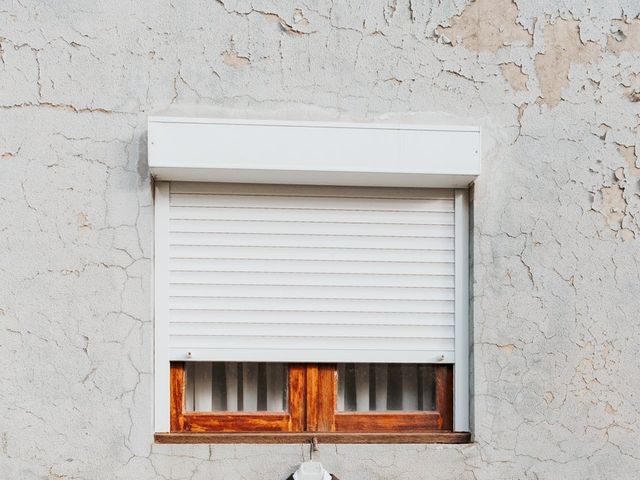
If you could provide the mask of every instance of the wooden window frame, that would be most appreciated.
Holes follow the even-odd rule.
[[[156,441],[160,443],[286,443],[320,439],[334,443],[348,442],[363,443],[467,443],[471,436],[464,432],[453,432],[453,365],[435,365],[436,397],[435,411],[388,412],[337,412],[337,366],[333,364],[288,364],[288,412],[185,412],[186,362],[172,362],[170,368],[170,433],[156,433]]]
[[[169,181],[161,181],[156,184],[155,193],[155,254],[154,273],[155,278],[154,297],[154,426],[158,438],[170,439],[162,436],[173,432],[180,433],[184,430],[176,431],[170,424],[170,402],[167,397],[170,392],[170,360],[182,361],[189,359],[190,355],[178,356],[169,350],[169,212]],[[453,406],[455,414],[452,430],[463,433],[470,429],[469,416],[470,375],[469,296],[469,190],[465,188],[455,188],[455,223],[454,227],[455,249],[455,322],[455,342],[453,363],[455,384]],[[291,433],[290,427],[283,425],[294,420],[280,416],[279,420],[272,418],[272,424],[280,422],[277,432],[284,436],[301,435],[297,433]],[[191,423],[201,430],[208,430],[211,426],[203,415],[188,422],[182,419],[182,425]],[[338,417],[338,429],[343,427],[342,420]],[[332,440],[342,433],[336,432],[331,435]],[[259,424],[263,418],[262,414],[255,419]],[[442,420],[443,426],[447,417],[443,415]],[[416,425],[409,422],[409,429]]]

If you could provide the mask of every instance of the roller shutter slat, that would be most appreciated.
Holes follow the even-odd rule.
[[[382,256],[380,261],[324,261],[302,260],[242,259],[186,259],[170,258],[170,269],[176,271],[223,271],[246,272],[266,272],[281,273],[285,272],[300,273],[366,274],[375,275],[379,274],[410,275],[454,275],[454,264],[449,262],[419,263],[406,262],[402,263],[385,261]]]
[[[356,312],[400,312],[453,313],[453,301],[437,300],[418,300],[376,299],[377,298],[363,299],[329,298],[325,299],[284,297],[261,298],[251,297],[183,297],[171,296],[169,302],[170,308],[187,309],[230,310],[244,309],[249,310],[272,310],[295,311]]]
[[[268,221],[330,223],[350,223],[361,224],[366,223],[385,224],[444,225],[452,225],[453,219],[449,212],[426,212],[392,211],[340,210],[301,209],[285,208],[274,209],[264,208],[212,208],[190,207],[173,207],[171,211],[171,219],[211,221]]]
[[[333,286],[362,287],[366,286],[379,287],[394,287],[417,288],[421,287],[450,288],[454,287],[453,277],[448,275],[407,275],[381,274],[377,275],[363,274],[300,273],[270,273],[215,271],[171,271],[169,277],[170,284],[235,285],[264,285],[289,286],[293,285],[308,286]]]
[[[313,247],[324,248],[328,245],[334,248],[364,248],[393,250],[397,249],[428,250],[454,250],[454,239],[447,237],[391,237],[377,236],[303,235],[232,233],[201,233],[175,232],[170,234],[169,241],[171,246],[187,245],[204,246],[239,246],[286,247],[309,248]]]
[[[313,197],[277,195],[268,195],[269,206],[265,206],[265,195],[194,194],[175,194],[171,196],[172,204],[176,207],[233,208],[250,208],[263,209],[267,208],[288,209],[332,210],[344,211],[357,210],[363,211],[422,212],[453,212],[454,207],[453,198],[434,198],[426,202],[422,199],[392,198],[355,198],[337,196],[333,197],[328,196],[322,197],[322,204],[319,203],[317,197]]]
[[[170,232],[234,233],[305,235],[321,235],[334,236],[338,235],[361,236],[422,237],[438,237],[453,238],[454,232],[454,225],[401,224],[363,223],[347,223],[303,221],[212,221],[181,219],[170,219]]]
[[[171,183],[171,194],[231,195],[250,196],[295,196],[305,198],[327,197],[344,198],[369,199],[433,200],[438,199],[444,199],[453,200],[453,191],[449,189],[406,188],[402,187],[396,188],[324,186],[290,185],[248,184],[195,182],[182,182],[176,181]]]
[[[393,326],[416,325],[434,325],[453,326],[455,321],[452,313],[414,313],[410,312],[398,313],[354,312],[315,312],[304,312],[304,322],[311,322],[324,325],[389,325]],[[200,322],[205,323],[228,322],[262,324],[301,324],[301,312],[289,311],[267,311],[229,310],[222,312],[204,309],[197,310],[183,309],[171,309],[172,322],[181,323],[187,323]]]
[[[290,324],[277,323],[265,324],[258,324],[231,322],[208,323],[198,322],[192,323],[173,324],[170,329],[170,335],[178,337],[183,336],[219,336],[222,330],[225,336],[252,337],[299,337],[299,333],[296,329],[292,329]],[[380,325],[363,333],[361,326],[356,324],[334,325],[330,336],[337,337],[388,338],[429,338],[452,339],[454,326],[431,326],[419,325],[398,327],[394,325]],[[327,326],[319,324],[302,322],[297,325],[304,333],[306,337],[327,337]]]
[[[268,285],[264,286],[256,285],[236,285],[232,284],[224,285],[192,284],[170,284],[169,295],[176,297],[228,297],[233,298],[238,297],[269,298],[286,296],[291,297],[315,299],[332,299],[349,298],[353,299],[388,298],[400,300],[454,300],[454,288],[426,288],[410,287],[334,286]]]
[[[293,260],[314,261],[318,260],[337,261],[377,261],[381,259],[388,262],[430,263],[435,262],[454,263],[453,251],[447,250],[372,249],[356,248],[279,247],[233,246],[174,246],[170,248],[170,253],[173,258],[180,259],[192,258],[197,259],[207,259],[216,258],[220,259]]]

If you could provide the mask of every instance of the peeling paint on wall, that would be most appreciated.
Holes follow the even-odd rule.
[[[628,175],[631,177],[636,177],[640,178],[640,167],[638,164],[638,160],[636,152],[636,148],[633,146],[618,145],[618,151],[623,158],[626,162],[628,171]]]
[[[593,42],[582,43],[579,33],[579,23],[572,20],[558,19],[555,24],[549,25],[545,28],[544,36],[545,52],[537,54],[535,58],[535,66],[542,94],[541,102],[553,108],[558,105],[562,96],[562,91],[569,83],[569,73],[572,65],[588,63],[597,59],[600,52],[598,45]]]
[[[240,55],[236,50],[234,44],[232,37],[230,48],[222,53],[222,57],[223,63],[234,68],[241,68],[246,67],[251,64],[249,57]]]
[[[612,33],[608,39],[607,46],[609,50],[617,54],[624,52],[640,51],[640,19],[635,19],[629,22],[622,20],[614,20],[612,23]]]
[[[504,47],[512,45],[519,45],[532,46],[533,36],[517,21],[518,11],[516,4],[511,0],[476,0],[465,7],[461,14],[453,18],[450,27],[436,29],[438,34],[446,36],[454,45],[461,44],[470,50],[495,52]]]
[[[627,204],[624,198],[624,190],[617,185],[614,185],[610,187],[603,187],[600,191],[601,199],[596,203],[600,205],[596,208],[603,214],[607,223],[612,230],[617,231],[621,229],[623,220],[626,212]]]
[[[528,75],[522,71],[522,67],[517,65],[513,63],[500,64],[502,73],[514,91],[523,91],[528,90],[527,83],[528,79]]]

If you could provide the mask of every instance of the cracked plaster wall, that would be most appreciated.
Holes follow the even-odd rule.
[[[320,459],[342,479],[635,479],[640,471],[640,291],[638,273],[640,222],[640,4],[634,0],[515,0],[398,0],[361,2],[225,0],[107,2],[0,0],[0,475],[8,479],[283,479],[302,458],[302,446],[169,446],[152,444],[152,331],[151,314],[152,200],[144,150],[146,114],[173,105],[217,105],[237,110],[286,111],[303,102],[365,120],[385,113],[442,112],[483,126],[485,134],[484,169],[474,191],[474,444],[461,446],[321,446]]]

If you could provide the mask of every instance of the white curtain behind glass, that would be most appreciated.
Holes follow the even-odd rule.
[[[229,362],[188,362],[186,368],[186,411],[285,411],[287,396],[287,383],[286,366],[281,363]]]

